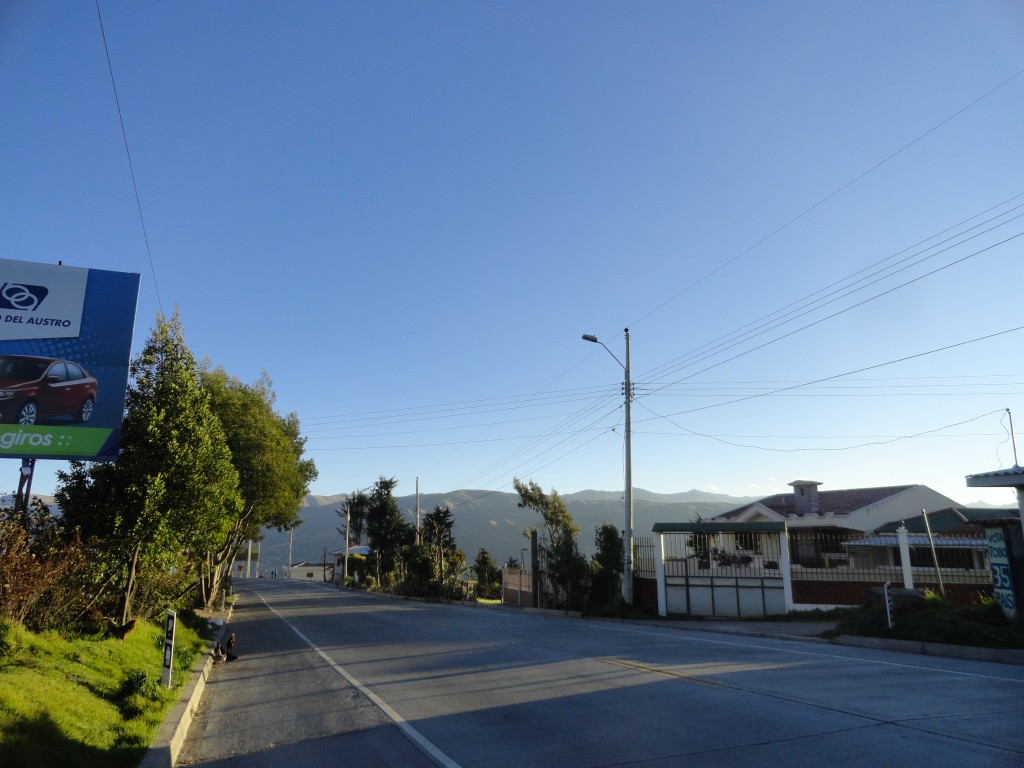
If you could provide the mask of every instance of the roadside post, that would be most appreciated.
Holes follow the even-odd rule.
[[[893,630],[895,627],[893,599],[892,596],[891,582],[886,581],[883,586],[884,599],[887,619],[887,623],[889,630]]]
[[[167,611],[164,645],[162,683],[167,688],[172,687],[172,675],[174,643],[176,626],[176,613],[172,610]]]

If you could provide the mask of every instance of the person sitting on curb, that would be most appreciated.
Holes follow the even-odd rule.
[[[221,664],[227,660],[227,656],[220,642],[217,642],[213,650],[213,664]]]

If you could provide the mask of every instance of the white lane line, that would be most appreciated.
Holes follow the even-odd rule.
[[[264,605],[327,663],[333,670],[347,681],[382,711],[401,731],[408,739],[441,768],[462,768],[459,764],[448,756],[418,731],[382,699],[350,674],[340,665],[335,662],[294,625],[266,602],[262,595],[257,593]]]

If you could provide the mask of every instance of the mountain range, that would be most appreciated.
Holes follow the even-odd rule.
[[[499,565],[521,557],[521,550],[529,544],[522,532],[543,525],[540,515],[532,510],[518,508],[518,494],[483,490],[461,490],[443,494],[420,494],[420,520],[437,506],[449,506],[453,512],[455,541],[471,564],[480,548],[486,549]],[[289,543],[289,533],[265,528],[260,545],[263,574],[275,569],[280,572],[289,561],[289,547],[292,563],[333,561],[332,554],[344,548],[344,540],[338,529],[343,523],[336,512],[348,498],[347,494],[329,495],[306,495],[298,515],[303,524],[296,527]],[[654,524],[660,522],[687,522],[709,518],[763,497],[738,497],[695,490],[669,494],[660,494],[637,488],[634,492],[634,536],[649,536]],[[613,523],[621,530],[624,525],[624,505],[622,491],[585,490],[561,496],[581,530],[579,538],[580,549],[587,555],[594,553],[594,529],[607,522]],[[408,514],[409,523],[415,520],[416,496],[396,496],[399,507]],[[0,495],[0,506],[13,506],[12,495]],[[52,496],[38,496],[59,514]],[[973,507],[995,507],[980,501],[969,505]]]
[[[499,565],[511,559],[519,559],[523,548],[529,546],[523,531],[543,525],[539,513],[518,507],[519,494],[481,490],[460,490],[443,494],[421,494],[419,499],[420,521],[437,506],[448,506],[452,512],[456,545],[471,563],[481,548],[487,550]],[[681,493],[659,494],[634,488],[634,536],[648,536],[655,522],[687,522],[719,514],[760,497],[736,497],[693,490]],[[303,523],[295,528],[290,541],[292,563],[333,561],[331,554],[344,548],[344,540],[338,529],[343,523],[337,512],[348,498],[347,493],[330,496],[307,495],[299,516]],[[625,513],[622,491],[585,490],[561,496],[581,530],[579,538],[580,549],[587,555],[593,553],[595,528],[607,522],[613,523],[621,530],[624,526]],[[289,533],[267,528],[261,543],[263,573],[282,568],[289,561]],[[415,520],[416,496],[396,496],[397,505],[408,514],[409,523]]]

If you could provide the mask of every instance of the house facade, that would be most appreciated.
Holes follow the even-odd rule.
[[[983,520],[1016,514],[1014,510],[968,509],[922,484],[822,491],[818,481],[796,480],[789,484],[794,492],[766,497],[697,524],[655,524],[656,543],[651,558],[654,579],[648,578],[659,613],[719,616],[761,616],[783,611],[862,604],[866,591],[887,582],[941,591],[967,604],[992,587]]]
[[[920,515],[922,509],[930,512],[957,506],[955,501],[923,485],[911,485],[833,490],[820,490],[821,482],[809,480],[795,480],[788,484],[794,492],[776,494],[729,511],[711,519],[712,522],[786,522],[788,530],[811,529],[841,529],[865,533],[875,530],[882,526]]]
[[[323,582],[330,581],[333,574],[333,564],[329,563],[316,563],[300,562],[289,566],[287,578],[295,580],[307,580]]]

